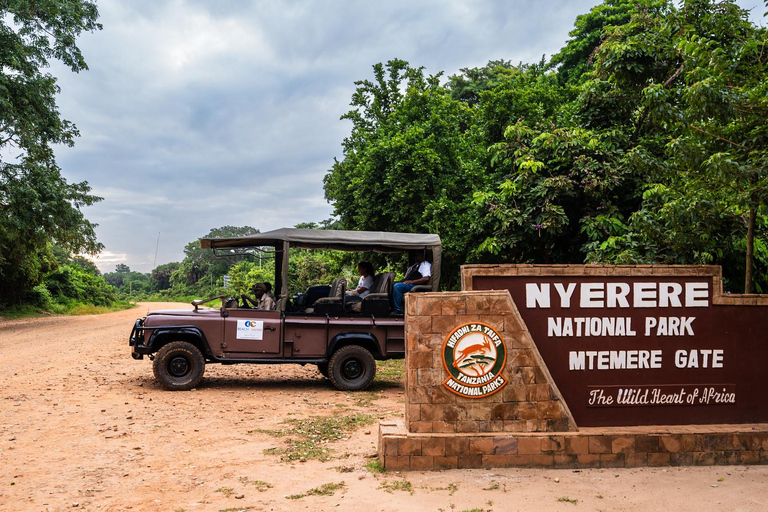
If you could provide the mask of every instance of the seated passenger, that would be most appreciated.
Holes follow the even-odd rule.
[[[394,284],[393,291],[393,313],[398,314],[402,313],[404,298],[404,294],[411,290],[415,286],[429,282],[431,275],[431,264],[425,258],[423,252],[416,252],[415,257],[417,263],[409,267],[403,280]]]
[[[346,302],[349,303],[359,302],[369,293],[372,286],[373,286],[375,273],[372,263],[365,261],[361,261],[358,265],[357,269],[360,276],[357,288],[346,292]]]
[[[271,294],[267,294],[267,289],[264,283],[257,283],[252,287],[252,291],[256,298],[256,299],[244,294],[242,296],[245,306],[249,301],[256,309],[263,310],[272,310],[276,309],[276,302]]]
[[[266,290],[265,294],[276,304],[277,300],[275,296],[272,292],[272,286],[270,282],[264,282],[264,287],[265,285]]]

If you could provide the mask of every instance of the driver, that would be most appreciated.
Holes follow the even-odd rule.
[[[243,300],[246,305],[250,302],[256,309],[263,310],[272,310],[276,309],[276,303],[270,294],[267,293],[267,289],[264,283],[256,283],[251,290],[257,299],[255,299],[245,294],[241,295]]]

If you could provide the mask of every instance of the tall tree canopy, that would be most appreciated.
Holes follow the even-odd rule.
[[[352,131],[343,144],[344,154],[325,177],[325,192],[344,228],[437,232],[444,238],[449,280],[461,263],[474,261],[548,263],[604,262],[629,263],[721,264],[730,290],[768,290],[768,229],[767,112],[768,93],[766,29],[755,26],[733,1],[687,0],[678,5],[668,0],[607,0],[579,18],[567,44],[549,61],[514,66],[501,59],[481,68],[466,69],[446,82],[398,60],[374,66],[374,81],[358,81],[350,112],[342,118],[352,120]]]
[[[55,98],[59,91],[55,78],[44,70],[52,59],[58,59],[76,73],[88,67],[74,40],[84,31],[95,31],[102,27],[97,23],[98,13],[95,2],[79,0],[51,0],[43,2],[24,0],[9,0],[0,3],[0,210],[0,283],[0,302],[17,302],[51,270],[55,262],[51,249],[52,243],[72,252],[96,253],[103,247],[96,240],[94,225],[84,217],[80,209],[101,199],[90,194],[87,182],[70,184],[63,178],[54,158],[53,144],[71,145],[78,133],[73,124],[61,118]]]

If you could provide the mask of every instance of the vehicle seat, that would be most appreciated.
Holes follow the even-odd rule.
[[[362,300],[361,313],[366,315],[383,316],[387,315],[389,311],[390,298],[395,277],[395,272],[385,272],[374,275],[374,282],[368,295]]]
[[[340,277],[333,280],[328,297],[321,298],[315,301],[312,313],[318,315],[327,315],[337,316],[342,315],[344,311],[346,290],[346,278]]]
[[[429,292],[433,291],[432,288],[431,275],[430,278],[426,283],[418,285],[413,286],[409,292]]]

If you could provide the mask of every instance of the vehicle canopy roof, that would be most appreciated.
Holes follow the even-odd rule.
[[[281,290],[281,295],[287,296],[287,276],[289,247],[309,249],[328,249],[344,251],[393,253],[420,250],[430,251],[432,258],[432,289],[436,292],[439,288],[441,249],[441,240],[438,234],[427,234],[369,231],[333,230],[289,228],[282,228],[275,230],[247,236],[218,238],[204,238],[200,240],[202,249],[235,249],[239,248],[274,247],[276,253],[282,253],[284,257],[276,259],[276,277],[280,282],[276,284],[276,288]]]
[[[290,246],[309,249],[329,249],[345,251],[374,252],[401,252],[411,250],[439,248],[441,244],[440,236],[433,234],[424,234],[370,231],[330,230],[312,229],[283,228],[247,236],[238,237],[201,239],[201,248],[221,248],[272,246],[279,250],[286,241]]]

